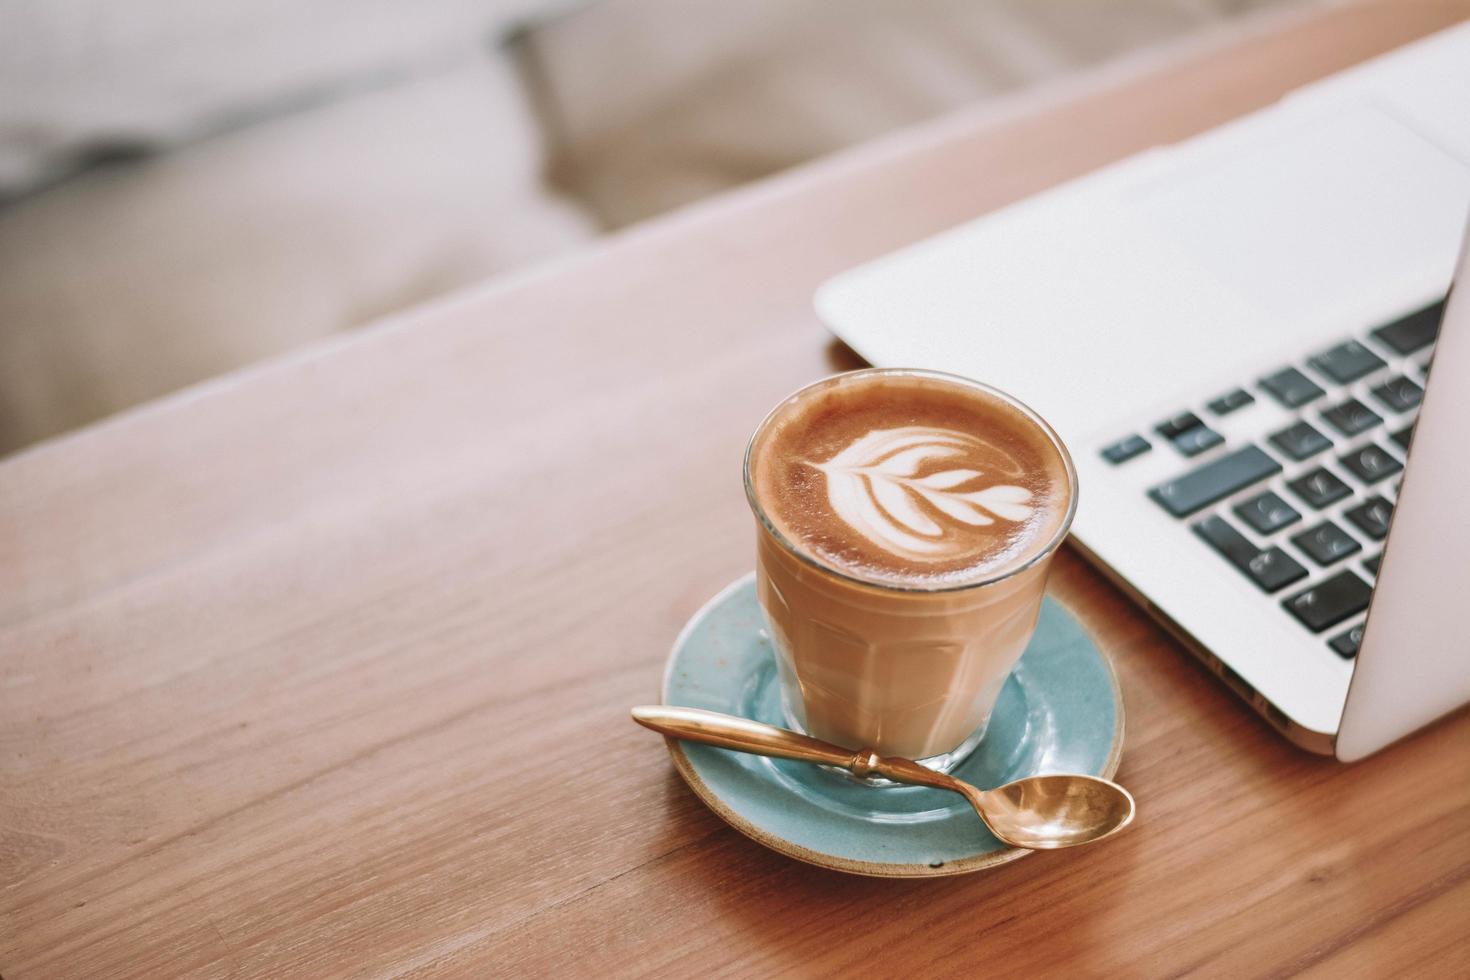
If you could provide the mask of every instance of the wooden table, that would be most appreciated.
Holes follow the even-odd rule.
[[[653,699],[663,658],[680,624],[712,592],[751,566],[753,537],[737,474],[744,438],[765,409],[795,386],[850,362],[813,319],[812,288],[835,271],[1151,144],[1180,138],[1269,101],[1286,89],[1469,15],[1467,4],[1396,4],[1292,18],[1231,42],[948,118],[619,235],[583,255],[445,301],[299,356],[222,379],[0,464],[0,972],[6,977],[549,975],[857,973],[1049,976],[1470,975],[1470,716],[1462,713],[1352,768],[1289,747],[1072,553],[1060,557],[1054,588],[1087,619],[1122,671],[1130,730],[1120,775],[1142,807],[1136,830],[1092,851],[1036,855],[988,874],[928,881],[863,880],[798,864],[763,849],[722,824],[678,781],[660,741],[627,721],[628,706]]]

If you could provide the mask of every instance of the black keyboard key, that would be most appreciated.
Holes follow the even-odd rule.
[[[1351,571],[1344,570],[1283,601],[1283,606],[1314,633],[1320,633],[1367,608],[1373,590]]]
[[[1187,457],[1193,457],[1224,442],[1223,436],[1203,425],[1198,425],[1182,433],[1171,441],[1177,450]]]
[[[1315,370],[1339,384],[1347,384],[1386,366],[1386,362],[1358,341],[1350,340],[1339,344],[1310,358],[1309,363]]]
[[[1189,516],[1204,507],[1281,471],[1281,465],[1256,446],[1247,445],[1149,490],[1149,496],[1175,517]]]
[[[1414,430],[1414,425],[1412,422],[1410,425],[1390,435],[1390,439],[1404,450],[1408,451]]]
[[[1381,496],[1375,495],[1364,502],[1345,511],[1343,516],[1366,535],[1380,541],[1386,537],[1394,506]]]
[[[1194,532],[1265,592],[1274,592],[1306,576],[1307,570],[1279,548],[1259,549],[1221,517],[1211,516],[1193,525]]]
[[[1260,379],[1259,385],[1287,408],[1295,408],[1325,394],[1324,390],[1294,367],[1287,367]]]
[[[1322,523],[1292,536],[1291,540],[1293,544],[1304,552],[1317,564],[1324,567],[1361,550],[1361,545],[1329,520]]]
[[[1155,431],[1174,445],[1177,450],[1187,457],[1192,457],[1223,442],[1223,437],[1206,427],[1196,415],[1190,412],[1183,412],[1155,426]]]
[[[1376,576],[1378,574],[1382,559],[1382,552],[1364,561],[1363,566],[1371,573]]]
[[[1357,655],[1363,634],[1364,624],[1359,624],[1331,639],[1328,644],[1331,649],[1345,659],[1352,659]]]
[[[1294,460],[1299,461],[1304,460],[1332,446],[1331,441],[1308,423],[1304,421],[1300,421],[1285,429],[1270,435],[1269,441]]]
[[[1398,413],[1406,412],[1418,406],[1422,400],[1423,388],[1408,378],[1401,376],[1396,376],[1371,389],[1373,396],[1391,410]]]
[[[1287,483],[1288,488],[1312,508],[1320,510],[1352,494],[1351,488],[1331,472],[1323,468],[1319,467]]]
[[[1371,484],[1389,477],[1402,470],[1402,464],[1377,445],[1370,443],[1340,458],[1340,463],[1365,484]]]
[[[1324,420],[1344,436],[1354,436],[1382,423],[1383,419],[1356,399],[1350,399],[1322,412]]]
[[[1138,456],[1150,450],[1151,446],[1144,438],[1136,434],[1132,434],[1104,448],[1101,453],[1104,459],[1116,465]]]
[[[1255,398],[1243,389],[1237,388],[1209,402],[1207,406],[1211,412],[1218,416],[1224,416],[1255,402]]]
[[[1434,342],[1445,310],[1445,301],[1442,300],[1423,309],[1371,331],[1373,337],[1401,356],[1406,356]]]
[[[1279,547],[1270,546],[1250,561],[1246,574],[1261,588],[1269,594],[1306,577],[1308,571]]]
[[[1233,510],[1245,523],[1262,535],[1268,535],[1299,520],[1301,515],[1274,492],[1266,491],[1234,506]]]
[[[1156,425],[1155,430],[1160,436],[1172,440],[1183,433],[1202,424],[1201,420],[1194,414],[1190,412],[1183,412]]]

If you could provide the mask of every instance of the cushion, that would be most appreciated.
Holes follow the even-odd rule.
[[[575,246],[595,231],[582,213],[543,189],[539,135],[515,74],[505,59],[481,57],[470,63],[251,126],[152,159],[93,170],[0,209],[0,452],[9,449],[499,272]]]
[[[610,226],[623,225],[997,93],[1014,90],[1174,38],[1198,32],[1252,9],[1285,5],[1297,0],[856,0],[606,0],[530,32],[527,42],[540,104],[547,108],[555,179]]]
[[[14,197],[87,161],[88,155],[154,150],[362,90],[476,59],[530,17],[566,6],[564,0],[127,0],[18,0],[0,3],[0,197]]]

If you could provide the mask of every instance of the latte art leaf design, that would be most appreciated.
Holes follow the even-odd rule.
[[[913,426],[870,431],[823,463],[810,463],[825,474],[829,505],[842,520],[873,543],[897,555],[918,560],[943,560],[959,553],[964,545],[953,522],[976,527],[993,524],[997,519],[1014,522],[1026,520],[1033,512],[1031,491],[1017,485],[1001,483],[984,484],[987,463],[999,462],[999,468],[1012,474],[1020,472],[1015,462],[992,446],[972,436],[931,427]],[[938,461],[946,461],[954,465],[935,469]]]

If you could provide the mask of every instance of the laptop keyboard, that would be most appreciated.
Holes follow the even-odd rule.
[[[1444,300],[1311,355],[1300,364],[1282,365],[1251,383],[1223,393],[1156,423],[1149,435],[1133,433],[1102,449],[1103,458],[1118,467],[1151,451],[1156,443],[1179,454],[1179,473],[1147,490],[1148,496],[1206,547],[1274,600],[1305,629],[1322,636],[1329,649],[1347,660],[1357,656],[1363,622],[1350,622],[1367,610],[1386,537],[1444,306]],[[1254,441],[1232,446],[1207,420],[1250,411],[1261,395],[1294,414],[1294,420]]]

